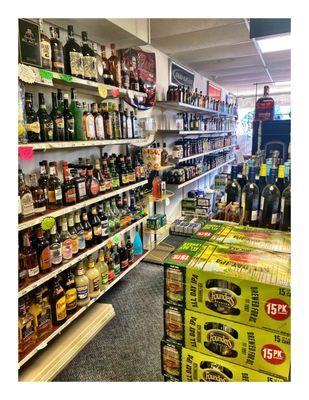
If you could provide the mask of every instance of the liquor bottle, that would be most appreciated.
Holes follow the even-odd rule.
[[[105,136],[104,131],[104,124],[102,115],[98,112],[98,107],[97,103],[92,103],[91,106],[91,111],[94,118],[95,134],[96,139],[100,140],[104,140]]]
[[[82,211],[82,220],[81,224],[84,231],[84,235],[85,239],[86,248],[92,247],[92,241],[93,235],[92,228],[88,220],[88,216],[86,210]]]
[[[120,165],[118,175],[119,173],[120,180],[120,184],[121,186],[125,186],[129,185],[129,174],[126,167],[123,156],[120,159]]]
[[[115,86],[113,75],[110,69],[109,70],[109,65],[108,61],[106,57],[106,47],[103,45],[101,45],[101,56],[103,67],[103,76],[104,82],[105,84]]]
[[[74,122],[74,132],[73,139],[77,141],[82,140],[86,140],[86,139],[83,128],[83,110],[81,104],[77,99],[76,89],[71,88],[71,102],[69,108],[70,111],[73,116]]]
[[[40,138],[42,142],[52,141],[53,139],[53,123],[52,119],[48,113],[47,113],[44,95],[43,93],[39,93],[39,109],[37,113],[40,125]]]
[[[108,201],[107,200],[104,204],[104,211],[107,217],[108,221],[108,229],[110,234],[115,232],[115,217],[112,211],[110,206],[110,202]]]
[[[100,293],[100,273],[97,269],[94,264],[93,255],[89,255],[87,261],[88,261],[87,268],[85,275],[88,277],[89,281],[89,298],[93,298],[97,297]]]
[[[24,352],[35,344],[35,333],[34,318],[31,314],[27,312],[26,307],[26,303],[24,297],[19,301],[19,305],[18,309],[19,311],[18,322],[18,350],[20,354]]]
[[[225,190],[225,200],[226,204],[230,204],[232,202],[236,202],[240,203],[241,195],[241,188],[237,180],[237,167],[238,166],[234,165],[231,168],[231,178],[229,182],[227,184]]]
[[[280,224],[280,230],[286,231],[290,231],[291,229],[291,188],[290,183],[284,190],[281,197],[281,205],[280,209],[281,213]]]
[[[41,141],[40,132],[40,125],[38,116],[36,112],[34,111],[33,106],[33,97],[32,93],[25,92],[25,116],[26,122],[25,127],[27,135],[28,142],[31,143],[39,142]]]
[[[42,228],[38,228],[36,232],[37,240],[36,247],[38,260],[39,262],[40,272],[43,273],[50,271],[52,267],[50,245],[49,241],[44,236]]]
[[[155,171],[155,176],[152,182],[152,194],[155,199],[159,199],[162,197],[161,184],[161,179],[159,175],[158,171]]]
[[[126,194],[123,194],[122,207],[125,220],[126,227],[127,226],[128,226],[134,221],[132,221],[131,212],[130,208],[129,208]]]
[[[259,180],[258,184],[259,188],[260,195],[261,194],[264,188],[267,184],[266,179],[266,164],[261,164],[260,169]]]
[[[62,205],[62,191],[60,179],[57,177],[56,168],[56,162],[49,162],[49,176],[50,174],[48,181],[48,207],[51,209],[56,209],[60,206]]]
[[[97,70],[96,66],[97,64],[96,56],[94,52],[91,48],[88,43],[88,38],[87,33],[86,31],[82,31],[82,46],[83,62],[84,74],[84,78],[90,80],[97,82],[98,77]]]
[[[105,287],[108,283],[108,266],[104,260],[103,249],[100,249],[98,253],[98,257],[97,262],[95,266],[100,273],[100,285],[101,289]]]
[[[285,168],[284,165],[279,165],[278,170],[278,176],[277,180],[276,185],[278,188],[280,192],[281,195],[282,193],[285,188],[285,183],[284,172]]]
[[[52,321],[53,325],[57,326],[62,324],[66,321],[67,317],[66,304],[66,298],[64,289],[62,287],[59,282],[59,276],[58,276],[54,278],[53,277],[50,293],[50,303],[51,307]]]
[[[92,50],[94,54],[96,61],[97,80],[100,83],[104,83],[104,79],[103,75],[104,69],[103,65],[102,58],[98,53],[98,49],[97,44],[93,42],[92,45]]]
[[[247,182],[247,178],[246,173],[247,164],[245,163],[243,164],[239,164],[237,167],[238,172],[237,173],[237,180],[241,188],[242,190],[243,188]]]
[[[80,221],[80,215],[78,211],[77,212],[76,210],[74,219],[75,223],[75,229],[77,234],[78,242],[78,250],[84,250],[86,246],[85,239],[85,233]]]
[[[121,85],[121,72],[120,61],[116,54],[115,45],[113,42],[111,45],[111,55],[109,59],[108,60],[109,71],[112,73],[113,77],[114,84],[116,87],[120,87]]]
[[[102,243],[103,240],[102,235],[102,230],[101,221],[97,214],[97,209],[95,205],[91,207],[91,212],[89,220],[89,224],[90,223],[92,228],[93,234],[92,244],[95,245]]]
[[[128,260],[129,264],[133,263],[134,259],[134,256],[133,245],[131,241],[130,236],[129,236],[126,242],[126,247],[128,256]]]
[[[120,125],[119,112],[116,104],[114,103],[109,103],[109,107],[111,119],[112,127],[112,133],[113,139],[120,139]]]
[[[79,243],[77,231],[74,224],[74,220],[73,213],[69,213],[68,216],[68,230],[71,237],[72,245],[72,254],[74,255],[78,253],[79,249]]]
[[[64,215],[64,217],[62,217],[60,238],[62,245],[62,256],[64,261],[67,260],[71,259],[73,255],[72,248],[72,239],[70,234],[68,231],[67,219]]]
[[[113,190],[112,180],[108,166],[107,161],[104,157],[102,160],[102,171],[103,177],[105,181],[105,188],[106,192]]]
[[[128,174],[129,179],[128,177],[129,184],[133,184],[137,182],[136,181],[135,169],[133,169],[132,164],[131,156],[127,156],[126,159],[126,166]]]
[[[89,198],[92,198],[98,195],[100,190],[100,187],[99,182],[93,175],[92,165],[87,167],[86,187],[86,191]]]
[[[85,140],[94,140],[96,136],[95,135],[95,131],[94,116],[90,113],[89,108],[85,102],[83,102],[83,129]]]
[[[111,203],[111,210],[114,216],[115,231],[120,229],[120,213],[116,205],[115,198],[112,198]]]
[[[52,59],[51,46],[51,42],[47,35],[46,36],[43,30],[43,19],[39,19],[40,33],[40,51],[42,64],[42,68],[44,69],[51,70],[52,68]]]
[[[23,270],[27,270],[28,278],[29,278],[29,282],[36,280],[38,276],[40,271],[39,269],[39,265],[37,257],[37,253],[31,245],[30,240],[29,233],[30,232],[26,231],[23,236],[23,246],[21,250],[20,251],[20,255],[21,269]]]
[[[112,119],[109,112],[108,107],[108,103],[104,102],[102,105],[102,114],[104,126],[105,139],[109,140],[113,138],[113,134]]]
[[[74,275],[71,270],[70,268],[66,270],[64,274],[63,287],[65,293],[66,305],[66,310],[68,314],[72,314],[76,311],[77,307],[77,292]]]
[[[108,266],[108,282],[112,281],[115,277],[114,267],[113,258],[111,255],[110,249],[107,245],[104,249],[104,256],[105,262]]]
[[[112,180],[112,184],[113,190],[116,190],[120,188],[120,180],[119,175],[115,169],[115,167],[114,160],[111,160],[110,163],[110,175]]]
[[[135,91],[139,91],[139,85],[138,81],[135,77],[135,73],[134,72],[132,64],[130,67],[130,73],[129,77],[130,89]]]
[[[50,34],[51,36],[50,41],[51,45],[52,65],[52,70],[58,73],[63,73],[64,71],[64,61],[63,48],[62,44],[60,40],[60,35],[59,28],[50,27]]]
[[[272,229],[276,229],[278,221],[278,217],[280,197],[280,192],[275,184],[277,175],[277,169],[271,167],[268,183],[264,188],[261,195],[260,205],[259,226],[262,227]]]
[[[290,160],[289,160],[284,163],[284,177],[285,187],[287,187],[290,183]]]
[[[37,175],[34,173],[30,175],[31,192],[32,194],[33,203],[35,214],[43,214],[46,210],[46,200],[44,191],[39,185],[38,187]]]
[[[74,118],[69,108],[68,101],[68,94],[64,94],[63,107],[64,128],[64,140],[67,141],[71,141],[73,140],[74,132]]]
[[[264,86],[264,92],[263,97],[259,98],[256,103],[255,108],[255,121],[266,121],[273,120],[274,114],[274,110],[275,106],[274,101],[269,95],[269,86]]]
[[[62,245],[59,234],[58,235],[56,221],[50,231],[50,236],[49,240],[50,244],[50,250],[51,262],[53,266],[60,264],[62,261]]]
[[[119,254],[120,258],[121,270],[123,270],[127,268],[129,264],[128,256],[128,252],[126,247],[125,244],[124,240],[121,241],[121,245],[119,248]]]
[[[103,207],[104,206],[99,206],[98,209],[98,217],[100,218],[101,224],[102,238],[107,238],[109,234],[109,232],[108,219]]]
[[[122,60],[121,67],[121,77],[122,87],[128,90],[129,88],[130,90],[130,82],[129,73],[125,63],[125,60]]]
[[[79,261],[77,268],[75,270],[75,280],[77,295],[77,306],[80,307],[86,306],[89,302],[90,301],[89,292],[89,281],[88,277],[84,274],[84,270],[83,261]]]
[[[113,262],[114,275],[115,277],[119,276],[121,270],[121,266],[120,257],[118,250],[118,246],[115,244],[114,244],[111,249],[111,258]]]
[[[101,193],[105,193],[106,191],[106,187],[104,178],[100,167],[100,163],[99,159],[95,159],[94,164],[93,175],[97,180],[99,183],[99,192]]]
[[[125,109],[125,117],[127,128],[127,138],[129,139],[133,138],[132,121],[129,115],[128,114],[128,109]]]
[[[168,165],[169,163],[169,155],[166,149],[166,144],[167,143],[163,142],[163,149],[161,153],[161,165],[164,166]]]
[[[70,171],[68,167],[68,163],[66,161],[62,161],[63,177],[64,181],[63,183],[62,192],[63,204],[68,206],[71,205],[76,204],[76,191],[74,182],[72,178],[71,179]]]
[[[18,272],[18,288],[21,289],[28,285],[28,273],[21,259],[21,255],[19,253]]]
[[[259,196],[259,189],[255,182],[255,168],[250,166],[249,171],[248,182],[244,187],[242,191],[242,202],[241,202],[243,210],[243,224],[255,227],[258,223],[258,218]]]
[[[119,106],[119,113],[120,127],[121,137],[124,139],[128,138],[127,137],[127,120],[125,116],[123,107],[123,103],[121,102]]]
[[[34,214],[35,213],[33,197],[30,188],[25,184],[24,179],[24,177],[21,169],[19,169],[18,172],[18,194],[20,199],[21,213],[22,217],[28,217]]]
[[[42,297],[42,290],[38,289],[34,295],[34,301],[31,305],[29,309],[29,313],[33,316],[34,323],[35,337],[37,339],[42,339],[46,337],[51,333],[52,329],[51,312],[51,308],[49,304],[44,301]]]
[[[63,49],[64,57],[65,73],[79,78],[84,78],[83,55],[80,47],[77,43],[74,38],[74,33],[72,25],[68,25],[68,39]]]
[[[50,116],[52,118],[53,124],[53,141],[64,141],[65,137],[64,132],[64,120],[63,116],[61,112],[58,108],[57,95],[56,93],[52,92],[52,110]]]
[[[76,193],[77,202],[80,202],[86,199],[87,199],[86,183],[86,179],[84,173],[85,172],[81,167],[80,170],[80,174],[78,174],[76,169],[71,169],[72,176],[74,174],[73,180],[74,182]]]

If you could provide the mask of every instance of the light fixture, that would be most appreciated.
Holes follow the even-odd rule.
[[[291,82],[289,81],[281,81],[273,83],[276,85],[274,86],[290,86]]]
[[[284,34],[286,35],[274,36],[268,38],[258,39],[256,40],[259,46],[262,53],[266,53],[279,51],[291,49],[291,38],[290,34]]]

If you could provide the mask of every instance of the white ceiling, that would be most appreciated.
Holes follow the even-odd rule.
[[[255,94],[255,83],[290,81],[291,70],[290,65],[290,51],[285,51],[263,54],[264,62],[271,76],[269,76],[253,42],[249,37],[249,31],[245,19],[151,19],[151,44],[168,55],[175,60],[207,77],[237,95],[246,95]],[[289,92],[291,87],[271,85],[271,93]],[[259,94],[262,90],[263,85],[259,85]]]

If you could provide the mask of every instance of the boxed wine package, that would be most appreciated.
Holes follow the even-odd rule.
[[[285,379],[268,374],[263,373],[223,360],[191,350],[173,343],[161,340],[161,358],[162,372],[165,381],[200,382],[281,382]]]
[[[241,323],[255,327],[272,330],[290,335],[290,258],[288,254],[275,252],[269,252],[237,245],[227,245],[190,238],[184,242],[164,260],[164,299],[166,303],[183,306],[187,309]]]
[[[276,332],[250,327],[250,326],[229,321],[216,317],[195,312],[178,307],[164,305],[164,338],[170,342],[174,342],[188,349],[214,357],[265,373],[275,374],[284,379],[288,379],[290,366],[290,336],[280,334]]]

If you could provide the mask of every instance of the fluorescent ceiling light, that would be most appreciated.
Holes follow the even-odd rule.
[[[257,42],[260,48],[262,53],[266,53],[279,51],[291,49],[291,40],[290,42],[291,37],[290,34],[286,34],[288,35],[284,35],[269,37],[270,38],[257,39]]]
[[[277,86],[290,86],[291,82],[289,81],[281,81],[273,83]]]

